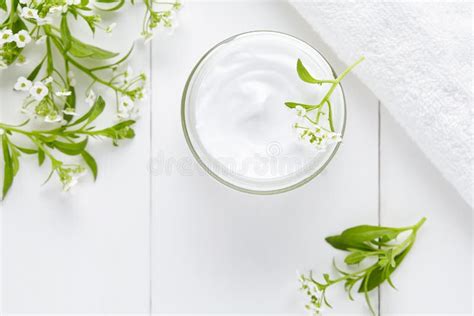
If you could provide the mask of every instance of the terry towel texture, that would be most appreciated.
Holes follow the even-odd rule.
[[[473,179],[472,127],[473,119],[472,93],[473,31],[473,5],[470,1],[443,3],[431,2],[340,1],[288,0],[329,46],[337,53],[339,58],[347,64],[351,64],[362,55],[366,56],[366,61],[355,69],[355,74],[375,93],[382,103],[403,127],[445,177],[472,207]]]

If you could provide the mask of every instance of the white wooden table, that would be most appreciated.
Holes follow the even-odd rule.
[[[69,194],[61,193],[56,182],[40,186],[48,171],[45,167],[38,172],[34,159],[26,160],[7,199],[1,203],[1,292],[0,310],[6,315],[18,313],[150,314],[303,314],[304,297],[297,291],[296,270],[329,271],[332,257],[341,255],[324,243],[324,237],[356,224],[410,225],[427,215],[428,220],[420,233],[415,247],[394,276],[399,292],[385,286],[373,296],[381,314],[423,313],[472,314],[472,211],[388,114],[375,96],[351,74],[343,84],[348,102],[347,136],[341,149],[324,173],[300,189],[276,196],[255,196],[234,191],[216,182],[198,167],[185,143],[180,124],[180,98],[185,81],[194,64],[205,51],[219,41],[240,32],[263,29],[282,31],[306,40],[321,51],[339,71],[345,67],[285,1],[229,1],[211,2],[187,2],[180,16],[180,26],[172,36],[159,35],[150,46],[138,45],[133,68],[146,70],[151,79],[151,96],[143,106],[135,140],[118,148],[93,145],[100,168],[100,176],[96,183],[87,178]],[[20,99],[10,90],[20,69],[0,77],[1,119],[16,120]],[[135,9],[121,19],[111,41],[114,48],[125,51],[130,41],[138,34],[139,10]],[[333,313],[368,314],[363,297],[350,303],[341,288],[330,293],[334,307]]]

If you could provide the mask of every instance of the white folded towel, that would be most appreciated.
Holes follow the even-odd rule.
[[[349,65],[362,55],[366,56],[366,61],[355,70],[356,75],[374,92],[390,112],[430,159],[439,169],[446,179],[452,183],[466,201],[472,206],[473,175],[472,130],[473,117],[472,94],[473,30],[472,32],[473,6],[471,1],[442,3],[438,2],[427,2],[343,1],[288,0],[329,46],[335,51],[340,59]]]

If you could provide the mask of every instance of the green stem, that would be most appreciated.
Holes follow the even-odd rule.
[[[330,88],[319,104],[320,108],[319,106],[317,117],[317,121],[319,121],[319,117],[321,112],[322,106],[326,103],[329,102],[329,99],[334,91],[340,83],[345,76],[353,69],[365,59],[365,57],[360,57],[357,61],[347,68],[334,80],[329,80],[333,82]],[[333,131],[334,133],[334,128],[332,120],[332,114],[331,105],[328,103],[329,118],[328,116],[328,118],[332,133]]]
[[[17,7],[15,5],[16,0],[11,0],[11,5],[9,19],[10,29],[13,29],[14,22],[14,18],[15,16]]]

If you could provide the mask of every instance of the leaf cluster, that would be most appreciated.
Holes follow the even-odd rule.
[[[41,167],[47,158],[50,162],[51,166],[51,172],[48,180],[55,171],[59,176],[72,167],[77,171],[81,170],[81,166],[67,163],[56,153],[61,153],[67,156],[79,156],[88,167],[96,180],[98,173],[98,166],[95,159],[87,149],[90,138],[107,138],[111,140],[114,145],[118,145],[119,140],[133,138],[135,134],[132,127],[135,121],[131,120],[126,120],[105,128],[97,129],[93,124],[96,120],[103,112],[105,107],[105,103],[102,97],[98,97],[95,103],[85,114],[74,120],[58,128],[47,130],[29,130],[25,127],[30,122],[28,121],[19,126],[13,126],[0,123],[1,137],[4,167],[4,178],[2,192],[2,198],[5,198],[13,183],[13,181],[20,168],[20,158],[23,154],[37,157],[38,165]],[[20,145],[16,135],[22,136],[28,140],[29,146]],[[70,184],[71,179],[63,179],[59,177],[64,186]]]
[[[331,308],[326,298],[326,290],[331,286],[338,283],[343,283],[350,299],[353,300],[352,289],[357,286],[357,292],[364,294],[366,301],[371,312],[375,313],[369,297],[369,292],[375,289],[385,282],[395,288],[391,277],[393,273],[400,265],[414,244],[418,230],[427,218],[422,218],[418,223],[412,226],[399,228],[368,225],[362,225],[349,228],[337,235],[326,237],[326,242],[336,249],[346,252],[344,262],[347,268],[352,267],[351,271],[340,269],[334,262],[334,266],[339,276],[333,279],[327,274],[323,274],[323,281],[317,281],[311,276],[300,276],[307,289],[304,289],[319,309],[323,303]],[[319,297],[312,291],[307,291],[311,283],[319,293]],[[356,268],[365,265],[367,267],[351,272]],[[408,234],[400,242],[401,235]]]

